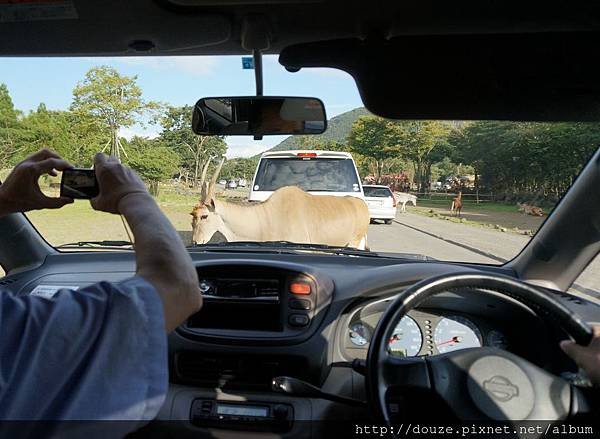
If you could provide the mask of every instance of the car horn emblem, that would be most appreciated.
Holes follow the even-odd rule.
[[[486,392],[494,398],[502,402],[506,402],[519,395],[519,388],[515,385],[510,382],[507,378],[502,376],[497,375],[483,382],[483,387]]]

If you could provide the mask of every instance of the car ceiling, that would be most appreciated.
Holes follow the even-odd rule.
[[[441,3],[433,0],[416,2],[402,1],[319,0],[309,1],[276,0],[107,0],[100,2],[77,0],[0,0],[0,55],[17,56],[241,55],[255,48],[271,54],[281,54],[280,62],[290,70],[306,67],[331,67],[344,69],[355,78],[365,105],[374,113],[393,118],[556,120],[600,120],[600,85],[596,74],[599,65],[600,3],[584,1],[527,2],[478,0]]]

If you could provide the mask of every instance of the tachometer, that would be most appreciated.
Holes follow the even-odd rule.
[[[415,320],[408,316],[404,316],[397,325],[388,343],[388,349],[391,354],[405,357],[418,355],[422,345],[422,333]]]
[[[371,337],[371,333],[369,329],[362,323],[355,323],[349,327],[349,334],[350,340],[354,345],[359,346],[364,346],[369,342]]]
[[[469,320],[460,316],[450,316],[441,319],[436,327],[434,334],[434,342],[439,352],[444,353],[456,350],[474,347],[480,347],[482,337],[478,328]]]

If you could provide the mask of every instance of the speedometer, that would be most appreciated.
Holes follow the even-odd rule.
[[[478,328],[469,320],[460,316],[449,316],[441,319],[436,327],[434,334],[434,342],[439,352],[444,353],[462,349],[481,346],[481,334]]]
[[[405,357],[412,356],[416,356],[420,351],[422,344],[422,334],[420,329],[415,320],[408,316],[404,316],[397,325],[388,343],[388,349],[391,354]]]

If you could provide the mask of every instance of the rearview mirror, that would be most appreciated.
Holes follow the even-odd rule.
[[[325,110],[322,101],[316,98],[250,96],[252,97],[228,97],[206,98],[201,99],[195,104],[192,121],[192,129],[194,133],[201,135],[251,135],[255,136],[297,134],[320,134],[324,132],[327,126]]]

